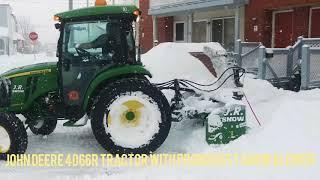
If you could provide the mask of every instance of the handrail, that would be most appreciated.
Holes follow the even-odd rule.
[[[280,55],[278,54],[282,55],[280,54],[287,55],[288,55],[290,51],[289,49],[273,49],[272,47],[273,54],[275,54]]]
[[[261,43],[259,42],[241,42],[242,44],[246,44],[257,45],[261,45]]]
[[[299,49],[299,45],[303,44],[302,43],[301,39],[300,41],[299,39],[292,47],[295,51],[298,47]]]
[[[271,49],[271,50],[280,52],[283,51],[289,51],[289,48],[268,48],[266,49]]]
[[[320,38],[303,38],[303,41],[320,41]]]
[[[320,51],[320,47],[310,47],[310,50],[313,51]]]
[[[244,54],[241,54],[242,57],[245,57],[251,54],[258,49],[260,49],[258,48],[262,45],[260,44],[259,43],[257,47],[256,47]]]

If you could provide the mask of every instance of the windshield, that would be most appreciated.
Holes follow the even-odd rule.
[[[66,23],[64,30],[64,39],[63,48],[64,54],[74,57],[84,57],[88,60],[92,59],[99,60],[126,60],[134,58],[135,54],[135,44],[132,31],[132,26],[127,26],[121,25],[119,20],[115,20],[109,21],[106,20],[102,21],[92,21],[84,22]]]

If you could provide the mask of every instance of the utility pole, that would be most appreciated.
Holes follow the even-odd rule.
[[[69,0],[69,10],[72,10],[73,8],[73,0]]]
[[[89,0],[87,0],[87,7],[89,7]]]
[[[112,5],[115,5],[115,0],[112,0]]]

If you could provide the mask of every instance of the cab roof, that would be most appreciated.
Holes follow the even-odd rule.
[[[73,10],[60,13],[59,13],[54,16],[59,17],[59,19],[68,19],[84,17],[101,15],[105,15],[128,14],[132,14],[133,16],[134,11],[138,10],[139,9],[135,6],[131,5],[124,5],[120,6],[96,6],[78,9]]]

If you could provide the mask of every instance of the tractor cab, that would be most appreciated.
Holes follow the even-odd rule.
[[[67,114],[71,117],[78,119],[86,113],[83,110],[83,104],[86,97],[86,93],[92,82],[98,75],[109,70],[129,66],[142,65],[136,58],[136,48],[134,36],[133,25],[141,13],[136,6],[104,6],[98,6],[79,9],[66,12],[54,15],[54,19],[59,22],[55,26],[60,32],[57,55],[59,59],[58,65],[59,73],[60,92],[66,106]]]
[[[135,62],[135,44],[132,25],[139,15],[139,10],[134,6],[102,6],[98,7],[92,7],[80,9],[58,14],[55,16],[55,20],[61,21],[55,25],[62,32],[59,41],[59,57],[64,56],[68,56],[68,59],[78,62],[82,60],[93,62],[112,62],[116,64],[123,63],[127,63],[131,64]]]

